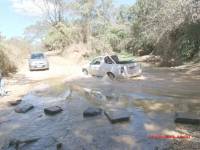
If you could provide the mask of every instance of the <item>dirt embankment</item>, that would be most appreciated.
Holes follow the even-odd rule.
[[[189,63],[184,65],[176,67],[175,68],[184,72],[189,75],[200,75],[200,63]]]
[[[173,60],[172,60],[170,65],[169,67],[171,66],[173,68],[181,71],[189,75],[200,75],[200,61],[193,61],[189,63],[187,63],[183,65],[177,66],[174,64],[173,65]],[[144,56],[138,57],[137,56],[136,61],[141,62],[142,62],[155,65],[156,66],[161,67],[162,65],[163,60],[160,56],[152,55],[146,55]]]

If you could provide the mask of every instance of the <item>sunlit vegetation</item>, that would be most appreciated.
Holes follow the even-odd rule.
[[[105,52],[127,52],[136,55],[143,55],[150,54],[160,55],[163,59],[162,65],[164,66],[179,65],[185,61],[191,60],[198,57],[200,39],[199,35],[200,31],[199,30],[200,26],[199,21],[199,2],[194,0],[185,1],[183,0],[179,1],[169,0],[137,0],[136,3],[131,6],[115,6],[112,0],[101,1],[91,0],[75,0],[70,3],[61,0],[53,5],[57,8],[53,18],[52,14],[48,14],[46,18],[41,22],[48,24],[49,28],[46,29],[46,32],[41,31],[43,34],[43,44],[47,50],[54,50],[59,49],[63,51],[70,45],[78,43],[86,43],[92,51],[98,54]],[[34,27],[39,27],[37,23]],[[52,2],[47,0],[46,0],[46,2]],[[66,4],[61,6],[60,4]]]
[[[84,44],[84,48],[89,50],[82,56],[114,52],[121,53],[128,53],[131,55],[145,55],[152,54],[162,56],[162,66],[174,66],[182,64],[184,62],[193,60],[199,58],[200,37],[200,5],[199,1],[193,0],[137,0],[133,5],[127,6],[118,6],[111,0],[103,0],[99,1],[95,0],[75,0],[68,2],[64,0],[43,0],[46,5],[51,7],[42,8],[44,13],[40,20],[34,24],[26,28],[24,34],[25,39],[31,43],[39,43],[46,51],[55,51],[66,52],[71,45]]]
[[[0,36],[0,69],[4,76],[5,75],[9,75],[9,73],[13,73],[17,71],[17,67],[24,63],[24,59],[27,58],[29,53],[32,49],[31,44],[26,41],[25,39],[17,38],[7,39],[3,37]]]

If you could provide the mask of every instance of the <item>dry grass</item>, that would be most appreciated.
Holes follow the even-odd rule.
[[[17,69],[15,65],[13,64],[15,63],[12,63],[5,53],[1,50],[0,51],[0,70],[2,71],[3,75],[7,75],[6,76],[10,73],[16,72],[16,68]]]
[[[24,57],[25,59],[28,55],[30,49],[30,45],[24,41],[19,39],[12,39],[10,40],[4,40],[0,41],[0,68],[5,76],[9,75],[9,73],[13,73],[17,71],[17,68],[23,64],[24,62]]]
[[[80,43],[78,44],[74,44],[70,46],[63,51],[62,56],[68,60],[68,62],[77,63],[79,64],[84,63],[85,59],[87,59],[91,54],[90,48],[85,44]]]

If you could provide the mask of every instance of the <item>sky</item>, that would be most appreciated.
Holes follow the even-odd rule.
[[[37,21],[41,19],[42,13],[38,6],[42,6],[43,5],[41,0],[34,0],[36,1],[36,5],[30,0],[0,0],[0,33],[7,38],[22,36],[24,36],[23,35],[25,28],[33,24]],[[128,5],[133,4],[135,0],[113,0],[113,3],[116,5],[122,5],[120,4]]]

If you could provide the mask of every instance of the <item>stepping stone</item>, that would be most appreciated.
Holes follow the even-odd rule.
[[[56,138],[52,137],[51,136],[51,135],[47,137],[38,138],[38,140],[36,141],[27,141],[27,143],[21,143],[17,148],[16,145],[12,145],[6,149],[4,150],[56,150],[56,147],[53,146],[56,146],[57,142]],[[15,144],[14,142],[13,144]]]
[[[34,106],[30,104],[24,104],[26,105],[22,105],[16,108],[15,107],[15,112],[18,113],[25,113],[29,111],[34,108]]]
[[[187,113],[189,114],[185,113],[181,113],[179,112],[175,114],[175,123],[187,124],[198,125],[200,124],[200,116],[198,115]]]
[[[55,115],[63,111],[64,110],[60,107],[58,106],[55,106],[47,108],[44,109],[44,113],[47,115]]]
[[[22,102],[21,98],[20,100],[10,101],[7,103],[11,106],[15,106],[21,103]]]
[[[15,149],[19,149],[19,146],[22,145],[30,144],[38,141],[40,138],[34,138],[30,139],[21,139],[23,140],[11,139],[8,146],[9,147],[15,147]]]
[[[114,124],[114,123],[118,123],[128,121],[130,120],[130,113],[124,110],[113,110],[111,111],[106,111],[105,113],[106,117],[110,120],[110,122]]]
[[[102,114],[102,109],[100,108],[95,108],[89,107],[91,108],[87,108],[83,113],[83,116],[86,117],[92,117],[97,116]]]
[[[56,145],[57,149],[58,150],[62,150],[63,148],[63,144],[61,143],[59,143]]]

